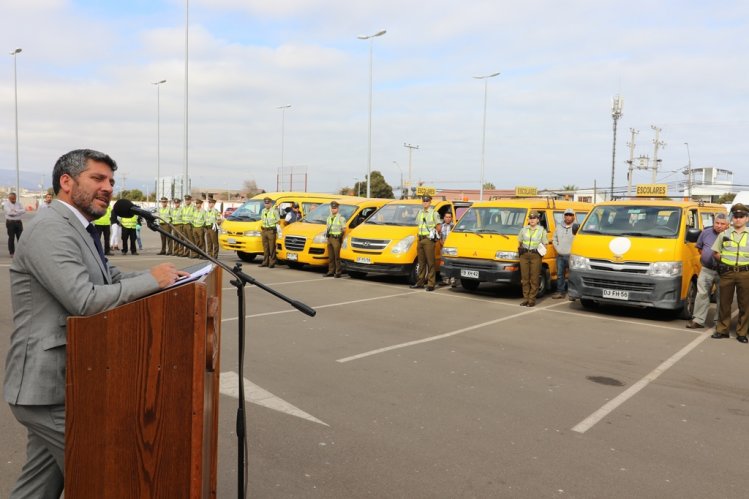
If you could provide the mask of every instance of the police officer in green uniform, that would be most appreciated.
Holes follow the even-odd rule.
[[[160,206],[158,211],[158,215],[161,220],[157,220],[161,229],[168,233],[171,233],[171,228],[168,224],[172,222],[172,210],[168,204],[168,199],[165,197],[160,197]],[[157,254],[162,255],[172,255],[173,251],[173,241],[167,236],[163,234],[160,234],[161,238],[161,251]]]
[[[174,206],[171,212],[172,224],[176,232],[175,236],[179,239],[181,238],[180,234],[184,234],[183,209],[181,205],[181,199],[176,198],[173,200]],[[173,256],[182,256],[185,249],[181,244],[174,242]]]
[[[218,209],[215,208],[216,200],[212,198],[208,198],[208,209],[205,214],[205,222],[204,227],[206,243],[206,252],[214,258],[218,258],[219,245],[218,244],[218,226],[221,220],[221,215]]]
[[[195,207],[192,203],[192,196],[188,194],[184,196],[184,204],[182,208],[183,234],[186,240],[190,242],[194,241],[192,220],[195,212]],[[191,252],[185,247],[181,256],[186,257],[191,257]]]
[[[274,268],[276,261],[276,243],[277,225],[280,220],[278,213],[273,207],[273,200],[267,196],[264,200],[264,207],[261,213],[261,232],[263,248],[263,261],[260,267],[265,267]]]
[[[746,226],[749,209],[743,204],[739,203],[731,206],[732,226],[719,235],[712,247],[718,265],[720,298],[719,303],[719,317],[715,332],[711,337],[716,339],[729,337],[729,329],[731,321],[731,310],[734,292],[736,292],[739,316],[736,331],[738,341],[746,344],[749,325],[749,231]]]
[[[548,241],[547,231],[539,224],[539,213],[533,210],[529,215],[528,224],[520,230],[518,235],[519,249],[518,248],[521,277],[521,282],[523,294],[523,300],[519,305],[531,307],[535,306],[536,298],[538,291],[542,257],[539,251],[539,245],[545,245]]]
[[[205,212],[202,208],[203,200],[199,198],[195,200],[195,207],[193,212],[192,225],[192,235],[193,237],[192,241],[194,245],[204,251],[205,251],[205,235],[204,231],[205,219]],[[189,258],[200,258],[200,255],[196,252],[192,251]]]
[[[416,217],[418,239],[417,252],[418,274],[416,282],[409,287],[414,288],[420,288],[424,286],[426,280],[426,287],[427,291],[434,291],[436,283],[435,252],[435,244],[439,239],[440,225],[441,221],[438,214],[431,206],[432,197],[428,195],[422,197],[423,209],[419,211]]]
[[[112,255],[110,243],[111,233],[111,223],[112,207],[108,206],[106,213],[101,217],[93,222],[94,225],[97,232],[97,237],[101,238],[103,234],[104,238],[104,247],[105,255],[110,256]],[[46,201],[46,195],[45,197],[45,203]]]
[[[120,223],[122,227],[122,254],[126,256],[128,248],[128,240],[130,241],[129,246],[132,255],[137,255],[136,246],[136,227],[138,224],[138,215],[134,215],[127,218],[120,217]]]
[[[336,201],[331,201],[330,206],[330,215],[327,220],[326,232],[327,238],[327,247],[329,259],[328,272],[323,276],[328,277],[333,276],[336,278],[341,278],[341,268],[340,253],[342,240],[345,230],[345,219],[339,214],[339,203]]]

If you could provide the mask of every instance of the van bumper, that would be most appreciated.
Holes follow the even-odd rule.
[[[681,297],[682,277],[657,277],[634,274],[625,274],[618,272],[591,270],[576,270],[570,270],[568,282],[568,298],[590,300],[597,303],[618,305],[622,306],[645,307],[672,310],[679,309],[684,305]],[[626,298],[603,297],[604,290],[623,291],[627,292]]]
[[[405,276],[410,275],[413,265],[414,264],[397,264],[375,263],[368,264],[364,263],[360,263],[350,260],[342,259],[341,264],[344,271],[349,272],[347,271],[383,274],[401,276]]]
[[[248,236],[234,236],[223,234],[219,234],[219,244],[220,248],[226,250],[242,252],[250,254],[263,254],[262,241],[260,237]]]
[[[457,279],[467,279],[485,282],[504,284],[519,285],[521,281],[519,267],[519,263],[510,261],[498,262],[486,260],[454,258],[447,258],[443,257],[440,272],[443,277],[453,277]]]

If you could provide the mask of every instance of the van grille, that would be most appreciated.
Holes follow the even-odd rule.
[[[590,259],[589,263],[592,270],[609,271],[616,272],[640,274],[645,274],[649,271],[650,263],[628,262],[619,263],[606,260]]]
[[[305,246],[306,241],[306,237],[292,236],[286,236],[284,239],[284,244],[287,250],[294,251],[303,251]]]
[[[600,279],[588,277],[583,277],[583,282],[584,286],[593,288],[604,289],[609,289],[638,292],[649,293],[653,291],[655,287],[655,283],[648,283],[632,282],[604,279]]]
[[[351,244],[352,248],[361,250],[376,251],[381,251],[385,249],[391,241],[389,240],[371,239],[357,238],[351,237]]]

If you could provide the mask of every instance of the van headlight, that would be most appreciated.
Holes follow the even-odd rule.
[[[350,238],[346,237],[348,238],[344,238],[342,242],[342,249],[347,249],[349,246],[349,240]]]
[[[516,252],[498,251],[495,254],[495,259],[502,260],[518,260],[519,256],[520,255]]]
[[[281,227],[277,227],[277,239],[282,239],[283,237],[283,230]]]
[[[247,231],[243,233],[244,236],[249,237],[259,237],[261,236],[261,232],[256,230],[250,230],[252,231]]]
[[[451,247],[443,247],[441,251],[441,255],[444,256],[457,256],[457,248]]]
[[[322,244],[327,242],[326,231],[323,231],[319,233],[313,238],[313,243],[318,244]]]
[[[647,275],[665,277],[674,277],[682,275],[682,261],[676,262],[657,262],[651,263],[647,271]]]
[[[571,254],[569,258],[569,265],[570,269],[583,270],[590,270],[590,263],[588,258],[582,256]]]
[[[409,235],[401,240],[392,247],[391,252],[394,254],[403,254],[408,252],[416,239],[414,235]]]

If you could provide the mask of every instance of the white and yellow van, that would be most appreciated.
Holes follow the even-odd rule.
[[[539,225],[545,228],[548,233],[547,251],[542,260],[542,269],[538,294],[542,295],[550,288],[552,279],[556,280],[556,253],[551,242],[556,225],[563,222],[563,212],[569,208],[575,210],[577,223],[582,221],[593,204],[541,198],[509,198],[475,202],[461,218],[447,238],[442,249],[443,264],[441,270],[442,276],[457,278],[465,289],[476,290],[482,282],[515,285],[520,285],[518,234],[527,223],[529,213],[535,211],[539,213]]]
[[[371,273],[409,276],[410,283],[415,283],[417,274],[417,241],[418,229],[416,220],[418,211],[423,209],[422,201],[418,199],[410,200],[392,200],[384,205],[365,221],[344,236],[340,257],[343,269],[352,277],[359,278]],[[431,205],[439,214],[441,220],[447,211],[454,213],[452,201],[433,199]],[[439,255],[436,253],[436,265],[439,270]]]
[[[275,192],[259,194],[243,204],[222,222],[219,229],[219,244],[222,249],[236,251],[239,258],[246,262],[250,262],[263,253],[260,223],[260,214],[264,207],[264,198],[269,197],[274,201],[274,209],[279,211],[281,220],[283,217],[283,210],[294,202],[299,204],[302,214],[308,213],[318,206],[329,202],[340,197],[340,195],[302,192]]]
[[[570,259],[569,298],[579,298],[584,307],[592,307],[602,303],[674,310],[684,319],[691,318],[697,287],[697,277],[701,268],[699,254],[695,247],[700,231],[713,225],[715,214],[727,212],[722,205],[648,197],[600,203],[595,206],[580,228],[573,241]]]
[[[279,231],[277,237],[277,258],[292,267],[301,267],[305,265],[321,267],[328,265],[329,259],[327,248],[326,226],[327,220],[330,215],[330,202],[319,206],[305,215],[303,219],[286,226]],[[390,199],[370,199],[357,197],[343,196],[336,199],[339,204],[339,213],[346,221],[346,230],[350,231],[359,225]]]

